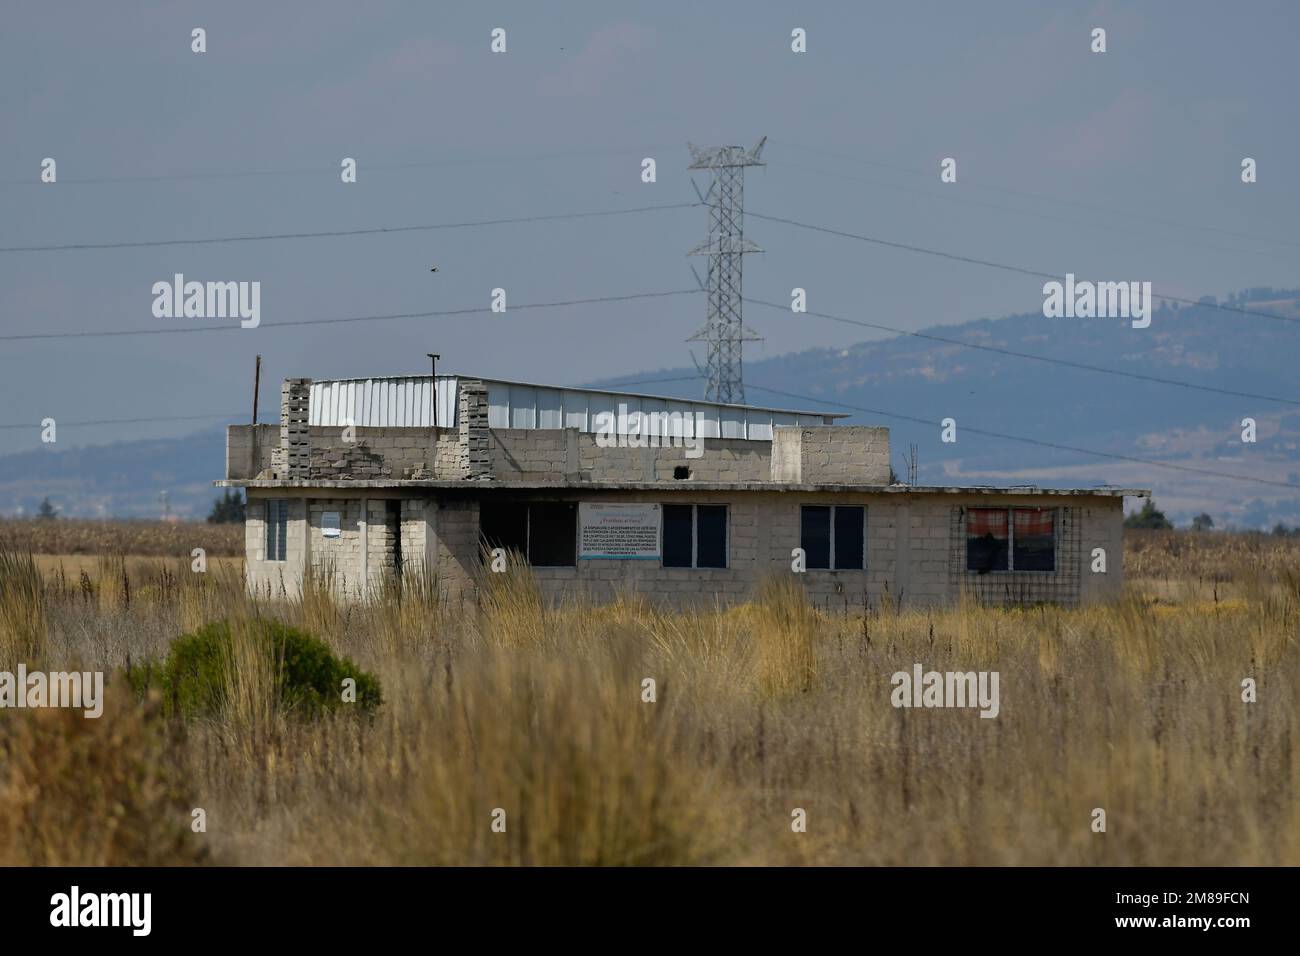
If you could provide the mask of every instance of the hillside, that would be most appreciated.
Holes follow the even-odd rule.
[[[157,518],[162,512],[161,492],[167,491],[171,513],[181,518],[205,518],[218,492],[210,483],[223,475],[225,458],[224,429],[213,428],[175,439],[128,441],[69,449],[55,446],[0,457],[0,515],[33,515],[46,495],[63,516]]]
[[[853,411],[851,421],[890,425],[895,471],[905,476],[908,444],[917,444],[920,482],[1017,483],[1062,486],[1120,485],[1152,488],[1161,506],[1182,523],[1206,510],[1221,524],[1268,528],[1278,521],[1300,524],[1300,490],[1211,477],[972,434],[964,427],[1051,443],[1300,485],[1300,406],[1205,392],[1082,370],[911,336],[897,336],[834,350],[812,350],[746,364],[747,399],[752,403]],[[1300,325],[1203,307],[1157,310],[1148,329],[1135,329],[1116,319],[1045,319],[1039,312],[926,329],[925,335],[1223,389],[1300,401],[1295,359],[1300,341]],[[1234,295],[1223,304],[1300,319],[1300,292],[1260,289]],[[645,390],[677,395],[699,394],[693,382],[646,385]],[[942,444],[938,422],[949,416],[958,421],[957,443]],[[1258,442],[1244,446],[1240,423],[1244,416],[1257,419]],[[901,320],[868,312],[848,316],[895,327]],[[648,379],[693,374],[687,367],[635,376]]]

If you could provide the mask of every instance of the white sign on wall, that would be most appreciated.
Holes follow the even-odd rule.
[[[323,537],[339,537],[341,532],[340,529],[340,513],[337,511],[324,511],[321,517],[321,531]]]
[[[660,555],[660,531],[661,509],[659,504],[629,503],[584,503],[579,504],[579,559],[658,559]]]

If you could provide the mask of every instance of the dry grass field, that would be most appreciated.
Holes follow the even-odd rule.
[[[543,606],[525,568],[488,577],[483,608],[440,607],[422,578],[363,607],[340,607],[319,587],[293,603],[253,600],[242,589],[237,561],[193,575],[185,549],[148,563],[103,557],[74,576],[9,555],[0,564],[0,668],[105,670],[109,676],[102,718],[55,710],[0,712],[0,864],[1028,864],[1179,865],[1300,864],[1300,647],[1300,540],[1247,535],[1129,534],[1127,598],[1116,606],[1081,609],[961,607],[930,611],[888,606],[829,613],[808,607],[794,581],[773,579],[748,606],[667,614],[635,600],[604,607]],[[384,701],[368,720],[347,712],[308,718],[277,703],[263,660],[247,649],[225,669],[225,705],[209,718],[170,717],[155,695],[140,704],[126,682],[125,669],[162,656],[174,638],[212,620],[245,622],[268,616],[303,627],[380,679]],[[997,670],[1002,708],[994,720],[965,709],[894,709],[889,676],[919,662],[928,670]],[[1258,702],[1243,703],[1241,685],[1248,676],[1258,683]],[[206,810],[207,832],[191,832],[191,810]],[[806,810],[807,832],[791,832],[793,809]],[[1092,832],[1092,810],[1106,809],[1107,831]],[[506,810],[506,833],[491,830],[494,809]],[[656,680],[657,701],[641,701],[646,677]]]
[[[118,554],[159,557],[188,555],[196,547],[204,548],[209,557],[241,557],[244,552],[244,533],[242,523],[212,524],[204,522],[170,522],[145,520],[115,521],[64,519],[0,519],[0,549],[44,555],[87,555],[94,556]]]

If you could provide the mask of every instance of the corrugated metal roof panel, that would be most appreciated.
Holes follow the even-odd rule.
[[[341,427],[351,424],[361,427],[430,427],[433,422],[429,376],[400,378],[313,381],[310,394],[309,425]],[[439,377],[437,384],[438,408],[438,422],[441,427],[456,427],[457,379]]]
[[[612,425],[616,432],[654,435],[741,438],[771,441],[774,425],[822,425],[847,416],[690,400],[587,388],[565,388],[501,380],[482,379],[487,390],[489,428],[548,429],[570,427],[591,433]],[[351,423],[361,427],[429,427],[432,423],[429,375],[313,381],[308,419],[312,425],[341,426]],[[438,423],[443,427],[456,427],[458,407],[458,376],[439,376],[436,381]]]

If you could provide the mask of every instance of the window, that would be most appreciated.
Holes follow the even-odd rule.
[[[529,504],[529,539],[528,558],[531,565],[541,567],[571,567],[576,565],[576,525],[577,507],[575,502],[548,502]]]
[[[666,567],[727,568],[727,507],[723,505],[664,505],[662,511],[662,565]]]
[[[517,552],[535,567],[573,567],[576,563],[577,506],[574,502],[485,503],[480,506],[480,531],[483,544],[488,549],[501,548]]]
[[[662,511],[662,566],[667,567],[693,567],[693,535],[694,507],[689,505],[664,505]]]
[[[696,505],[696,568],[727,568],[727,507],[722,505]]]
[[[832,548],[834,556],[834,569],[839,570],[863,570],[864,563],[865,508],[860,506],[833,506],[833,524]]]
[[[1006,509],[972,508],[967,511],[967,570],[981,574],[993,571],[1055,571],[1055,515],[1053,509],[1023,508]]]
[[[480,507],[480,532],[484,547],[490,550],[498,548],[517,552],[521,557],[526,557],[528,549],[528,505],[523,503],[484,503]]]
[[[1026,509],[1013,509],[1012,532],[1012,569],[1016,571],[1055,571],[1055,560],[1054,513],[1051,509]]]
[[[804,551],[807,569],[840,570],[860,570],[864,569],[865,521],[865,506],[811,505],[801,507],[801,547]]]
[[[265,561],[286,561],[288,512],[288,499],[268,499],[265,504]]]

